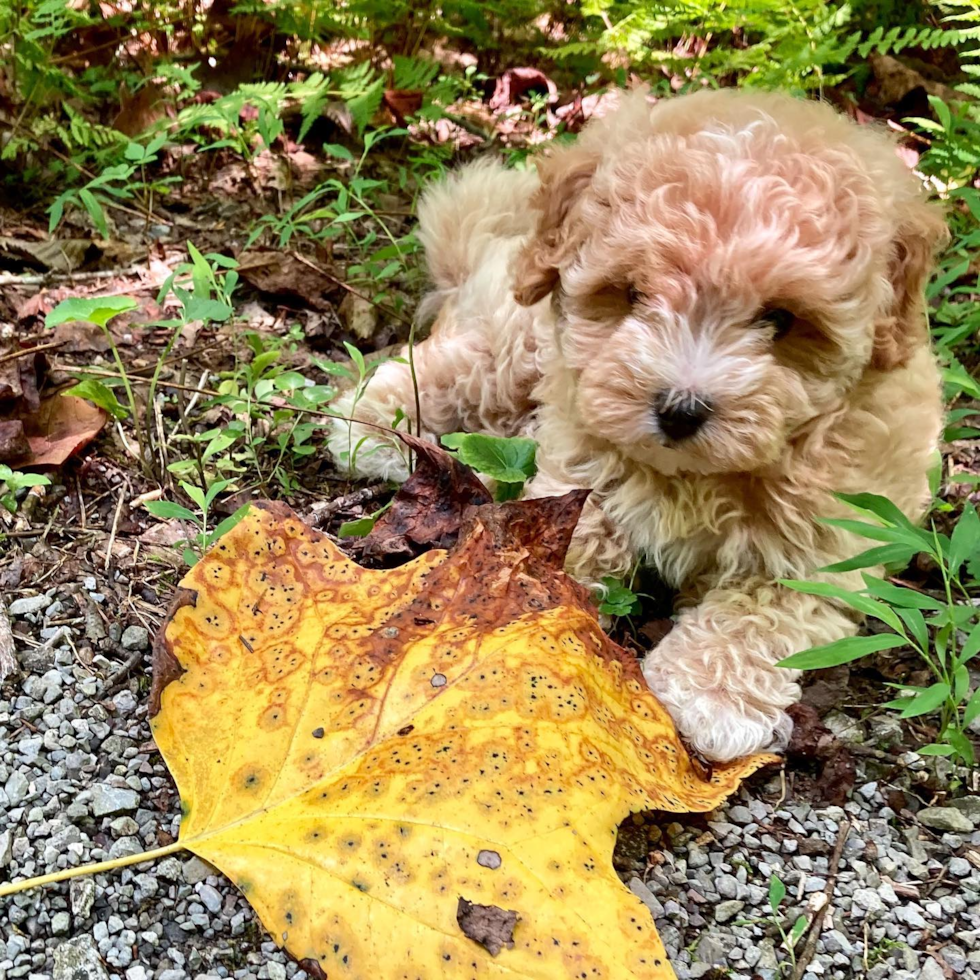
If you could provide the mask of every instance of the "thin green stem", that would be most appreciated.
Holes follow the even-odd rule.
[[[143,440],[141,432],[141,423],[137,406],[125,367],[123,363],[117,347],[111,335],[108,325],[102,327],[117,367],[122,384],[126,393],[128,405],[134,422],[134,428],[140,460],[140,465],[145,470],[147,463],[145,456]]]

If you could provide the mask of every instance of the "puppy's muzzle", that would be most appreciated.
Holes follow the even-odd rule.
[[[694,393],[685,393],[677,395],[671,392],[663,392],[655,399],[654,410],[660,431],[669,440],[679,442],[694,436],[700,429],[712,413],[712,405],[708,399]]]

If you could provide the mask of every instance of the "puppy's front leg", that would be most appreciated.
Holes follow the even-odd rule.
[[[649,685],[671,714],[680,732],[704,758],[725,761],[766,749],[784,749],[793,725],[784,710],[799,699],[798,672],[778,667],[774,664],[794,653],[856,633],[857,622],[831,602],[819,597],[797,593],[771,582],[754,581],[738,587],[710,589],[698,605],[682,611],[674,628],[645,659],[643,671]]]
[[[474,394],[462,383],[485,362],[482,375],[488,374],[489,355],[476,338],[467,337],[439,338],[433,337],[416,347],[414,357],[422,419],[422,433],[417,425],[415,391],[410,364],[390,361],[379,367],[362,392],[349,391],[332,403],[331,409],[341,416],[356,419],[353,423],[340,418],[333,424],[327,446],[342,471],[348,469],[359,476],[404,481],[408,475],[408,451],[390,429],[399,412],[406,418],[398,428],[412,433],[435,442],[439,435],[458,429],[471,412],[467,407]],[[407,360],[407,348],[400,353]]]

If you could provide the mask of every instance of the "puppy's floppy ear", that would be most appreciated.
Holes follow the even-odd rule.
[[[519,304],[531,306],[549,294],[558,282],[560,264],[580,243],[584,235],[584,229],[577,227],[570,217],[578,200],[591,181],[598,163],[597,154],[578,146],[560,150],[538,162],[538,170],[541,183],[531,203],[538,213],[535,230],[517,257],[514,282],[514,295]]]
[[[905,365],[915,349],[927,340],[924,289],[932,270],[935,252],[948,239],[949,233],[940,208],[920,200],[908,204],[893,245],[889,273],[893,294],[892,301],[875,322],[875,333],[871,367],[878,370],[890,370]]]

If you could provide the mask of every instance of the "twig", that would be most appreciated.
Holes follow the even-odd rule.
[[[138,650],[134,652],[112,676],[111,682],[103,689],[99,696],[100,699],[105,699],[111,697],[123,688],[126,683],[131,672],[141,661],[143,657],[143,650]]]
[[[13,653],[14,645],[12,632],[8,615],[4,604],[0,601],[0,685],[4,682],[6,678],[16,672],[18,665]]]
[[[35,286],[42,285],[53,279],[67,279],[73,282],[81,282],[115,278],[138,274],[142,268],[137,266],[132,266],[121,270],[81,272],[50,270],[44,273],[29,275],[25,275],[10,273],[0,275],[0,286],[13,285]]]
[[[844,847],[851,828],[850,820],[844,819],[839,828],[838,835],[830,862],[824,894],[826,899],[824,906],[815,913],[811,922],[805,943],[795,963],[790,980],[801,980],[816,951],[816,946],[822,932],[824,920],[831,906],[833,892]]]
[[[388,489],[388,484],[381,483],[372,485],[335,498],[320,504],[314,504],[310,509],[310,524],[315,528],[323,527],[331,516],[342,510],[369,502],[375,499]]]
[[[33,347],[17,350],[0,355],[0,363],[4,363],[47,350],[61,347],[66,342],[62,341],[57,341],[39,345]]]
[[[121,512],[125,497],[129,490],[128,483],[123,483],[120,487],[120,492],[108,541],[105,554],[104,570],[108,572],[112,556],[112,550],[116,535]]]
[[[80,481],[80,478],[76,475],[75,481],[76,485],[76,489],[79,507],[80,523],[82,532],[87,531],[86,522],[86,509]]]

